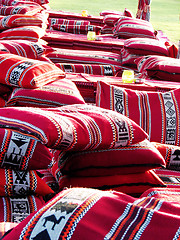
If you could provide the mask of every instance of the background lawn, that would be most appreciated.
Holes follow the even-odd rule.
[[[178,40],[180,40],[180,0],[152,0],[151,7],[151,22],[155,30],[162,30],[168,37],[172,42],[178,43]],[[50,0],[49,6],[50,5],[51,9],[68,11],[77,13],[81,13],[81,10],[86,9],[90,15],[99,15],[100,12],[104,10],[115,10],[123,12],[125,8],[127,8],[132,11],[135,16],[137,10],[138,4],[138,0],[105,0],[107,1],[99,0],[64,0],[66,1],[58,0]]]

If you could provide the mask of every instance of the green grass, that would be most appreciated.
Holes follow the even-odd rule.
[[[180,0],[152,0],[151,7],[151,17],[150,21],[152,24],[155,30],[162,30],[168,37],[171,41],[177,43],[180,39]],[[100,12],[104,10],[114,10],[123,12],[125,8],[127,8],[132,11],[135,16],[138,5],[138,0],[112,0],[114,1],[108,0],[104,1],[100,0],[76,0],[74,1],[70,0],[62,1],[54,0],[50,0],[50,4],[51,9],[68,11],[72,12],[79,13],[84,9],[88,10],[88,13],[92,15],[99,15]]]

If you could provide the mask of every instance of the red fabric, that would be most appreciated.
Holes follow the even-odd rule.
[[[33,5],[29,6],[31,5],[27,6],[0,6],[0,15],[6,15],[21,14],[33,15],[42,10],[42,7]]]
[[[96,151],[66,152],[61,152],[58,157],[58,164],[55,163],[52,167],[52,171],[57,175],[87,176],[104,176],[122,174],[126,174],[139,172],[143,172],[150,169],[162,167],[166,166],[164,159],[157,149],[147,140],[144,141],[127,147],[123,147],[116,149],[108,149]]]
[[[66,239],[70,236],[72,240],[77,239],[120,239],[123,237],[130,239],[141,238],[141,240],[163,239],[164,240],[175,239],[179,237],[179,222],[180,208],[179,203],[171,201],[163,201],[162,199],[150,197],[135,198],[115,191],[102,191],[93,189],[81,188],[70,188],[72,189],[67,189],[58,194],[54,199],[47,203],[45,207],[28,217],[11,231],[3,240],[10,240],[8,239],[18,240],[20,235],[24,239],[42,238],[51,239],[55,236],[59,239]]]
[[[41,178],[54,192],[58,193],[56,192],[59,192],[59,187],[58,183],[54,177],[51,173],[49,169],[39,169],[41,170],[37,170],[38,176],[39,174]]]
[[[129,38],[131,39],[127,39],[124,43],[124,48],[130,52],[131,54],[148,55],[163,55],[168,56],[168,50],[163,41],[158,40],[154,39],[144,38]]]
[[[12,28],[5,30],[4,31],[0,33],[0,40],[20,40],[18,39],[25,40],[30,40],[28,41],[38,42],[44,35],[45,34],[45,30],[43,28],[36,26],[28,26],[24,27],[18,27]]]
[[[52,160],[53,156],[50,150],[45,146],[38,141],[33,138],[26,135],[22,133],[21,134],[10,130],[8,129],[2,129],[1,127],[0,132],[0,146],[3,150],[1,151],[0,158],[0,167],[3,168],[7,168],[19,170],[33,169],[37,169],[48,168]]]
[[[158,56],[154,55],[154,56],[149,55],[147,56],[141,57],[134,62],[137,64],[138,71],[142,73],[142,76],[158,79],[165,81],[171,81],[180,82],[180,63],[179,59],[163,56]]]
[[[180,170],[180,165],[179,160],[180,160],[179,156],[180,151],[180,147],[168,144],[163,144],[155,142],[152,142],[152,143],[162,155],[164,158],[166,162],[166,168],[170,169],[179,170]]]
[[[79,91],[76,86],[72,81],[65,79],[61,79],[45,85],[40,88],[33,89],[17,88],[13,91],[9,99],[6,104],[6,106],[18,106],[37,107],[55,107],[72,104],[81,104],[85,103],[85,102]]]
[[[128,174],[117,175],[107,176],[85,177],[81,177],[65,176],[60,177],[59,182],[60,189],[62,189],[66,187],[79,187],[90,188],[94,188],[102,190],[113,190],[125,193],[130,195],[134,195],[138,196],[151,187],[165,187],[165,185],[156,174],[152,171],[147,171],[147,172]]]
[[[141,37],[152,38],[152,39],[156,38],[153,27],[151,23],[144,20],[131,18],[129,17],[121,17],[116,24],[114,28],[114,35],[115,37],[126,38]]]
[[[109,26],[105,24],[101,29],[101,34],[113,34],[113,27]]]
[[[180,101],[179,103],[180,95],[180,89],[173,90],[168,92],[155,92],[137,91],[113,86],[105,83],[101,81],[98,85],[97,90],[97,99],[96,103],[98,106],[116,111],[125,115],[134,121],[146,131],[149,136],[150,141],[153,141],[180,146],[179,137],[180,132],[179,127],[180,116],[179,115]]]
[[[180,180],[179,182],[180,176],[180,171],[175,170],[163,169],[156,169],[154,170],[155,172],[164,183],[170,188],[175,188],[180,189]]]
[[[142,55],[136,55],[138,54],[131,53],[127,50],[123,48],[121,51],[122,63],[123,66],[130,66],[130,67],[132,66],[136,68],[136,65],[134,61]]]
[[[1,175],[0,182],[0,196],[18,197],[22,197],[30,195],[36,195],[43,196],[54,193],[54,192],[38,175],[34,170],[27,171],[23,171],[7,169],[1,169],[0,167],[0,177]]]
[[[11,129],[16,129],[17,131],[24,132],[28,135],[33,136],[38,139],[47,146],[51,148],[71,150],[105,149],[110,148],[115,148],[132,144],[139,142],[147,138],[147,134],[135,123],[126,117],[114,111],[105,110],[98,107],[85,104],[76,104],[57,108],[46,108],[42,109],[38,108],[14,107],[4,108],[0,108],[0,126],[3,127],[5,126]]]
[[[5,54],[0,54],[0,66],[1,70],[0,81],[2,84],[6,84],[11,86],[29,88],[36,88],[42,86],[59,78],[63,78],[65,77],[65,73],[53,64],[46,62],[30,59],[13,54],[7,53],[3,53]]]
[[[108,25],[109,26],[114,27],[114,25],[119,19],[119,18],[123,16],[123,12],[122,14],[111,14],[105,15],[104,19],[103,20],[104,24]]]
[[[117,74],[122,72],[122,68],[117,66],[111,65],[93,64],[85,64],[77,63],[79,64],[63,63],[56,63],[55,65],[65,72],[70,73],[82,73],[95,75],[112,76],[116,76]]]
[[[0,49],[3,50],[4,50],[10,53],[25,57],[33,59],[38,59],[42,56],[46,55],[51,52],[54,51],[52,48],[46,45],[38,43],[39,42],[33,42],[26,40],[0,40]]]
[[[26,6],[26,4],[35,5],[41,5],[49,3],[49,1],[47,0],[32,0],[28,1],[24,0],[21,0],[20,2],[25,4]],[[3,5],[9,6],[14,5],[16,5],[19,1],[17,2],[13,0],[0,0],[0,4]]]
[[[49,26],[49,28],[53,28],[51,27],[56,24],[57,25],[68,25],[83,26],[90,25],[90,21],[80,20],[72,20],[60,18],[48,18]]]

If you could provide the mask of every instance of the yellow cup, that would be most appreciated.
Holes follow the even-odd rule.
[[[82,14],[83,17],[87,17],[88,15],[88,11],[86,10],[82,10],[81,14]]]
[[[123,83],[133,83],[134,81],[134,71],[132,70],[124,70],[122,75],[122,79]]]
[[[87,35],[87,39],[90,40],[95,40],[96,38],[96,33],[93,31],[88,31]]]

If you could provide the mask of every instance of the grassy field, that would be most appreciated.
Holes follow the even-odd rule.
[[[155,30],[162,30],[168,37],[171,41],[177,43],[180,38],[180,0],[152,0],[151,7],[151,22]],[[137,10],[138,4],[138,0],[112,0],[114,1],[108,0],[104,1],[100,0],[74,0],[76,1],[68,0],[64,1],[54,0],[50,0],[50,4],[51,9],[68,11],[77,13],[81,13],[81,10],[85,9],[89,11],[87,12],[92,15],[99,15],[100,12],[104,10],[115,10],[123,12],[125,8],[127,8],[132,11],[135,16]]]

